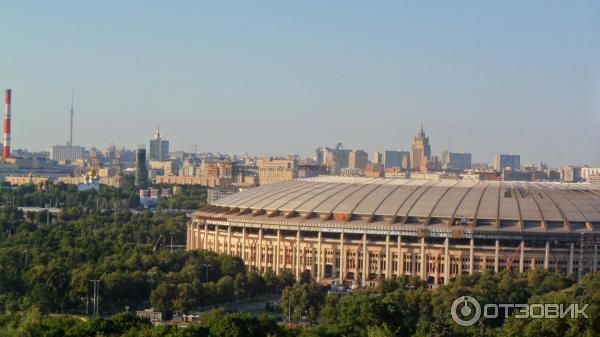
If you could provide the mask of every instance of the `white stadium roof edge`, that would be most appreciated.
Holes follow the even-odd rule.
[[[418,229],[449,230],[462,228],[480,232],[502,232],[563,235],[600,232],[600,186],[580,183],[448,180],[417,180],[394,178],[363,178],[322,176],[313,178],[297,179],[249,189],[218,200],[193,214],[197,217],[224,221],[237,220],[255,223],[278,223],[288,225],[299,224],[349,226],[369,226]]]

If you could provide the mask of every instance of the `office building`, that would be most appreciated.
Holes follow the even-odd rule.
[[[316,157],[315,155],[315,160],[318,165],[325,165],[326,163],[327,153],[334,150],[327,147],[320,147],[315,150]]]
[[[582,179],[589,182],[591,177],[591,176],[600,174],[600,167],[590,167],[584,166],[586,167],[572,167],[575,171],[573,175],[574,176],[574,180],[572,181],[579,181]]]
[[[67,162],[65,161],[73,162],[77,160],[84,159],[85,157],[85,148],[81,146],[71,145],[53,145],[50,150],[50,159],[59,162]]]
[[[169,141],[162,138],[159,127],[156,131],[154,139],[150,140],[150,158],[149,156],[150,161],[158,161],[163,162],[168,160],[169,156]]]
[[[335,148],[323,147],[318,148],[316,152],[316,158],[317,164],[326,166],[328,172],[333,175],[340,175],[341,169],[349,167],[350,156],[351,150],[344,149],[341,143],[338,143]]]
[[[471,153],[459,153],[444,151],[442,154],[442,169],[449,170],[462,170],[471,169]]]
[[[512,170],[520,170],[520,155],[508,154],[499,154],[495,157],[493,167],[498,172],[502,172],[503,169],[509,168]]]
[[[560,180],[564,182],[578,182],[582,180],[582,167],[572,166],[565,166],[560,169],[561,178]],[[584,173],[588,173],[585,170]]]
[[[146,161],[146,149],[142,147],[138,147],[136,151],[136,160],[135,179],[134,184],[139,187],[144,188],[148,186],[148,171]]]
[[[407,151],[387,150],[383,152],[383,163],[385,168],[398,167],[405,169],[409,168],[405,166],[410,160],[410,153]]]
[[[399,167],[401,166],[402,158],[401,151],[385,150],[383,153],[383,163],[385,168],[395,167]]]
[[[383,156],[382,152],[378,151],[375,151],[373,154],[372,162],[375,164],[383,164]]]
[[[368,163],[368,155],[365,151],[361,150],[353,150],[349,153],[348,168],[353,169],[357,169],[363,171],[365,170]]]

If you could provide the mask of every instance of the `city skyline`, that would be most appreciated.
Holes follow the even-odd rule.
[[[422,121],[436,156],[444,151],[473,153],[473,162],[491,163],[497,153],[518,153],[525,164],[546,161],[556,167],[569,164],[600,165],[600,118],[599,23],[593,19],[600,8],[597,4],[544,4],[544,16],[534,16],[541,3],[497,6],[463,2],[451,6],[442,4],[428,9],[396,4],[341,9],[339,5],[272,4],[262,7],[241,4],[232,9],[222,4],[198,4],[137,6],[133,3],[77,4],[64,8],[47,4],[9,4],[0,15],[0,25],[7,33],[4,44],[11,47],[0,55],[1,87],[13,89],[13,149],[48,150],[51,145],[64,144],[69,137],[69,111],[72,90],[75,96],[74,144],[102,148],[112,143],[130,148],[139,143],[147,143],[158,124],[174,150],[209,152],[312,156],[315,147],[342,142],[346,148],[362,148],[369,154],[379,150],[408,150]]]
[[[166,142],[168,149],[169,139],[162,139],[162,134],[159,127],[155,131],[154,138],[148,140],[147,144],[139,143],[135,146],[130,146],[112,143],[105,146],[98,146],[94,145],[87,147],[75,144],[70,145],[68,140],[66,144],[53,144],[49,152],[45,149],[30,149],[24,148],[12,149],[16,151],[28,151],[32,153],[48,152],[51,160],[55,150],[68,149],[71,151],[77,151],[81,153],[78,157],[85,158],[85,151],[90,151],[94,149],[101,152],[110,149],[134,151],[139,148],[148,149],[153,149],[153,144],[157,139]],[[299,155],[297,151],[285,154],[259,154],[235,152],[207,151],[200,151],[197,147],[189,152],[178,148],[172,149],[169,153],[181,152],[189,154],[214,154],[232,156],[247,156],[256,158],[267,157],[284,159],[290,156],[297,156],[301,159],[311,159],[319,161],[318,154],[310,153],[305,156]],[[520,157],[520,153],[504,153],[496,152],[489,161],[472,161],[472,165],[478,165],[482,164],[491,167],[495,167],[498,156],[515,156]],[[590,166],[586,163],[582,164],[575,164],[571,163],[563,165],[554,165],[544,160],[535,162],[525,159],[522,165],[533,165],[537,167],[541,165],[557,168],[571,166]],[[472,153],[465,151],[453,151],[443,150],[439,154],[432,151],[430,155],[438,160],[448,154],[457,155],[468,155],[471,163]],[[368,162],[377,163],[379,161],[363,149],[359,147],[351,148],[345,147],[340,141],[336,145],[350,152],[360,151],[364,153],[367,157]],[[395,149],[389,148],[382,150],[375,150],[372,154],[378,153],[381,155],[387,152],[400,153],[404,153],[411,156],[411,149]],[[328,144],[317,148],[317,150],[327,148]],[[423,125],[421,128],[416,138],[423,132]],[[168,156],[163,156],[163,161],[168,160]],[[152,154],[149,153],[149,160],[152,160]],[[414,152],[414,145],[412,145],[413,150]]]

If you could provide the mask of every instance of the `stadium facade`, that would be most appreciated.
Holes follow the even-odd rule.
[[[590,184],[545,183],[451,180],[438,181],[395,179],[347,178],[330,176],[289,181],[251,189],[225,197],[194,213],[187,229],[187,250],[202,249],[241,257],[249,268],[263,272],[269,268],[278,274],[284,269],[292,271],[298,278],[303,271],[309,271],[315,280],[322,283],[342,282],[351,285],[365,286],[376,284],[380,279],[408,275],[418,276],[432,285],[445,284],[458,275],[493,270],[497,272],[507,269],[523,271],[542,268],[580,276],[598,269],[597,239],[600,233],[600,188]]]

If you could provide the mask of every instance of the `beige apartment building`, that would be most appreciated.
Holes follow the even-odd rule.
[[[33,176],[31,174],[27,175],[19,175],[5,176],[4,180],[14,186],[27,185],[34,185],[45,184],[50,181],[49,177],[45,176]]]
[[[298,170],[298,162],[294,159],[276,159],[269,157],[263,157],[256,160],[259,172],[259,184],[263,186],[298,178],[299,171]]]

